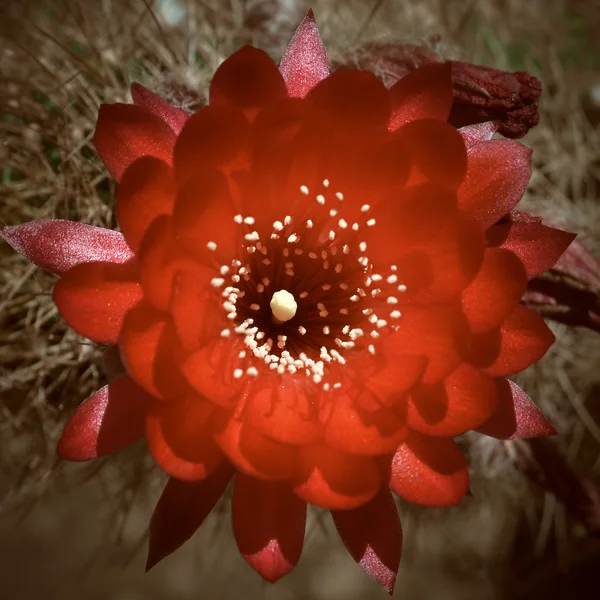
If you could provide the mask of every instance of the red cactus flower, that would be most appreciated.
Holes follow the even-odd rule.
[[[120,182],[116,206],[122,233],[61,221],[41,221],[2,229],[2,237],[33,262],[60,275],[53,297],[66,322],[82,335],[100,343],[117,345],[126,372],[83,402],[66,427],[57,451],[65,459],[81,461],[112,453],[144,436],[156,463],[172,477],[158,503],[150,526],[149,568],[193,535],[233,477],[232,527],[242,556],[264,578],[273,582],[294,567],[302,551],[307,503],[331,510],[338,531],[355,560],[390,592],[394,586],[401,550],[401,526],[391,492],[422,506],[459,504],[469,485],[467,462],[452,438],[472,429],[500,438],[552,435],[553,429],[524,392],[506,378],[540,359],[554,339],[540,316],[519,303],[529,278],[554,264],[574,236],[531,221],[502,220],[520,200],[531,174],[530,150],[514,141],[491,140],[495,127],[488,123],[457,130],[446,122],[453,102],[449,64],[430,64],[407,75],[389,90],[369,71],[345,71],[329,75],[326,54],[311,12],[294,35],[278,69],[265,53],[246,46],[220,65],[210,87],[210,103],[190,117],[137,84],[132,87],[134,105],[102,105],[95,135],[96,147],[111,174]]]

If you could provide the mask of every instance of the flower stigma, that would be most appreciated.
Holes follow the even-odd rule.
[[[271,310],[273,314],[273,321],[278,324],[286,322],[293,318],[295,316],[297,309],[297,304],[293,295],[286,290],[281,290],[274,293],[270,302]]]

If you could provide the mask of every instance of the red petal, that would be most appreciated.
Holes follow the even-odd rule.
[[[427,64],[409,73],[392,86],[389,91],[392,104],[392,113],[389,124],[389,128],[392,132],[409,122],[421,119],[435,119],[445,122],[449,116],[453,101],[452,87],[451,66],[450,62]]]
[[[496,225],[490,228],[487,233],[489,245],[504,248],[515,253],[524,264],[528,277],[533,278],[551,268],[575,238],[576,234],[545,226],[538,222],[531,222],[516,221]]]
[[[536,312],[520,305],[511,312],[498,329],[474,336],[471,344],[470,362],[493,377],[501,377],[517,373],[539,360],[546,352],[556,339],[542,318]]]
[[[476,333],[484,332],[498,326],[519,302],[527,286],[527,276],[522,262],[511,252],[502,249],[488,248],[484,255],[484,259],[481,269],[473,281],[464,291],[462,297],[462,308],[472,331]]]
[[[148,156],[139,159],[129,166],[123,175],[117,194],[117,214],[121,229],[130,247],[134,250],[138,249],[145,232],[158,215],[172,214],[175,197],[175,188],[173,179],[172,170],[167,164],[153,157]]]
[[[189,256],[177,242],[175,235],[172,218],[167,215],[161,215],[154,220],[146,232],[137,254],[139,269],[139,276],[144,292],[145,300],[160,311],[168,311],[172,305],[176,277],[185,273],[196,278],[198,285],[211,290],[214,298],[214,288],[209,284],[217,271],[209,269],[200,265]],[[194,318],[188,315],[189,320]],[[191,314],[196,315],[194,310]]]
[[[191,482],[186,482],[171,478],[166,485],[156,506],[150,523],[148,556],[145,570],[148,570],[183,545],[203,523],[225,490],[233,474],[233,468],[224,465],[203,481]]]
[[[480,425],[490,416],[497,406],[497,393],[495,384],[493,379],[471,366],[463,363],[443,382],[435,385],[422,385],[411,391],[408,414],[408,426],[427,435],[450,437],[460,435]]]
[[[145,303],[141,303],[128,313],[124,320],[119,342],[121,357],[130,376],[153,396],[158,399],[177,397],[186,390],[186,384],[178,368],[176,361],[177,346],[173,329],[167,320],[165,314],[155,310]]]
[[[299,177],[304,184],[310,175],[316,178],[315,172],[321,166],[320,157],[315,155],[315,148],[313,144],[302,143],[306,137],[307,124],[311,122],[308,104],[299,98],[284,98],[271,105],[268,110],[262,110],[250,127],[250,145],[251,176],[237,179],[240,213],[256,218],[255,229],[262,235],[269,235],[272,230],[272,223],[281,218],[281,206],[285,205],[294,214],[294,204],[298,202]]]
[[[162,98],[135,81],[131,86],[131,93],[134,104],[141,107],[150,113],[158,117],[165,122],[166,122],[176,135],[180,133],[187,120],[189,119],[190,115],[180,108],[174,107]]]
[[[490,418],[481,426],[476,431],[492,437],[502,439],[514,439],[556,435],[556,431],[548,421],[540,410],[520,387],[512,381],[504,379],[497,379],[496,383],[498,390],[498,408]]]
[[[302,382],[287,376],[275,376],[275,381],[268,378],[264,385],[250,395],[243,408],[243,420],[274,440],[289,444],[305,444],[314,442],[322,436],[322,426],[319,420],[319,401],[313,389],[306,389]]]
[[[132,266],[98,262],[79,264],[64,274],[54,287],[53,297],[59,311],[69,325],[81,335],[99,343],[115,344],[117,341],[125,315],[142,297],[141,287],[133,278]]]
[[[180,191],[175,205],[173,221],[175,235],[189,253],[207,266],[213,266],[217,260],[220,264],[229,264],[232,256],[241,245],[240,230],[233,219],[236,214],[229,194],[226,177],[217,170],[206,170],[199,173],[187,182]]]
[[[145,156],[153,156],[171,165],[176,136],[170,127],[158,117],[135,105],[119,104],[103,104],[100,108],[94,138],[94,142],[99,155],[112,176],[118,181],[129,165],[139,158]]]
[[[403,141],[405,146],[409,152],[412,165],[409,181],[409,185],[416,185],[428,180],[439,186],[448,188],[454,191],[461,185],[467,172],[467,155],[464,140],[454,127],[446,123],[432,119],[421,119],[402,126],[394,135],[395,139]]]
[[[277,442],[267,437],[252,427],[230,416],[224,411],[220,411],[213,420],[215,440],[222,450],[238,470],[261,480],[287,480],[295,470],[297,454],[297,448],[290,445]]]
[[[459,208],[475,217],[485,229],[490,226],[512,210],[521,199],[527,187],[531,174],[531,149],[517,142],[510,140],[494,140],[478,144],[468,149],[468,167],[465,179],[458,191]]]
[[[375,460],[371,457],[347,454],[323,444],[314,444],[300,449],[298,456],[298,470],[291,480],[295,493],[305,501],[330,510],[345,510],[359,507],[372,499],[381,487],[381,473]]]
[[[392,461],[390,477],[390,489],[404,499],[419,505],[435,507],[458,505],[468,490],[469,482],[468,463],[460,450],[453,440],[446,438],[429,437],[416,432],[409,432],[406,442],[399,448]]]
[[[289,96],[302,98],[317,84],[329,75],[329,70],[326,50],[317,27],[312,9],[309,9],[308,13],[296,30],[280,62],[279,69],[285,82]]]
[[[235,477],[232,505],[232,519],[234,535],[240,552],[249,565],[264,579],[270,582],[275,582],[294,568],[301,555],[304,539],[306,515],[306,504],[294,495],[287,484],[275,482],[263,482],[239,473]]]
[[[153,408],[149,411],[146,422],[146,435],[149,448],[156,463],[171,476],[178,479],[191,481],[205,479],[222,463],[224,457],[212,438],[211,419],[215,409],[199,396],[189,394],[181,398],[175,399],[168,402],[154,403]]]
[[[404,313],[398,322],[399,330],[390,337],[387,343],[392,344],[398,349],[398,353],[415,356],[425,356],[428,360],[428,364],[422,379],[425,384],[436,383],[451,374],[462,361],[462,357],[468,340],[468,330],[466,322],[459,309],[450,307],[440,307],[429,309],[412,309]]]
[[[144,433],[144,416],[152,399],[128,377],[121,377],[102,388],[86,399],[78,408],[65,427],[57,448],[57,453],[61,458],[72,461],[86,461],[117,452],[141,438]]]
[[[218,337],[222,329],[220,319],[223,309],[219,302],[219,298],[215,295],[214,288],[207,286],[206,282],[211,279],[199,270],[192,272],[179,272],[174,280],[170,310],[177,336],[185,352],[194,352],[210,340]]]
[[[381,490],[377,496],[369,503],[356,509],[344,511],[332,511],[332,516],[337,529],[346,547],[356,562],[390,594],[392,595],[397,575],[400,561],[402,545],[402,530],[397,508],[391,494],[388,490]]]
[[[18,252],[37,266],[56,274],[64,273],[78,264],[97,261],[122,264],[130,260],[134,256],[122,234],[108,229],[65,220],[50,219],[34,221],[15,226],[0,227],[0,236]]]
[[[372,362],[376,364],[374,372],[365,374],[364,383],[364,391],[352,400],[356,405],[366,410],[378,410],[384,407],[394,406],[404,398],[404,394],[421,379],[427,366],[427,358],[423,356],[406,356],[401,354],[402,350],[399,346],[393,343],[389,344],[383,341],[382,351],[377,356],[372,358]],[[344,373],[349,379],[349,384],[344,383],[344,389],[348,389],[352,382],[352,373]],[[347,371],[355,371],[356,365],[350,362]],[[382,359],[386,361],[382,368],[380,363]]]
[[[331,401],[336,403],[325,429],[325,441],[331,446],[337,449],[350,454],[369,455],[376,455],[394,452],[406,434],[406,422],[405,415],[384,408],[374,412],[365,410],[355,406],[348,396],[341,394]]]
[[[319,83],[307,94],[306,99],[324,111],[326,119],[343,126],[383,128],[387,127],[390,111],[390,104],[388,92],[383,84],[371,72],[363,71],[347,70],[334,73]]]
[[[218,337],[190,355],[181,366],[181,370],[188,382],[198,393],[217,406],[232,410],[235,406],[237,397],[246,385],[243,381],[244,378],[238,379],[234,378],[234,372],[241,361],[238,355],[241,350],[246,348],[240,343],[236,343],[229,339]]]
[[[283,78],[277,67],[265,52],[250,46],[246,46],[237,51],[223,62],[214,74],[210,87],[209,96],[209,102],[210,106],[230,105],[245,109],[258,109],[282,97],[287,96],[286,86]]]
[[[436,186],[424,185],[410,188],[403,193],[401,202],[394,199],[381,205],[374,213],[378,227],[368,228],[363,233],[363,239],[367,243],[368,255],[375,266],[375,272],[383,274],[380,269],[389,269],[390,264],[396,264],[400,284],[405,285],[405,291],[398,295],[396,286],[383,289],[390,295],[397,298],[401,304],[439,304],[459,299],[462,291],[473,279],[480,269],[484,253],[485,238],[480,226],[471,217],[456,212],[452,207],[453,195]]]
[[[490,121],[466,126],[457,130],[463,137],[467,150],[478,143],[490,141],[498,129],[498,122]]]
[[[173,291],[174,280],[177,275],[177,268],[183,261],[185,257],[190,265],[197,265],[194,261],[184,255],[183,250],[176,244],[172,217],[164,214],[154,219],[146,231],[137,252],[139,268],[139,278],[143,288],[145,301],[161,312],[165,312],[170,308]]]
[[[221,106],[223,107],[204,107],[197,111],[189,120],[179,136],[174,151],[174,167],[176,179],[180,186],[201,170],[217,167],[223,170],[238,168],[244,166],[246,148],[249,129],[249,124],[242,111],[234,107]]]

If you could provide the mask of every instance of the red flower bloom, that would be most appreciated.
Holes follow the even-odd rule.
[[[495,128],[489,123],[457,130],[446,122],[453,102],[449,65],[431,64],[408,74],[389,90],[369,72],[345,71],[329,75],[326,56],[311,12],[293,37],[278,69],[265,53],[247,46],[221,64],[210,86],[210,104],[190,117],[136,84],[133,88],[134,105],[102,105],[95,138],[97,149],[112,175],[120,181],[117,203],[122,234],[64,221],[43,221],[2,229],[3,237],[33,262],[60,275],[53,299],[67,322],[82,335],[100,343],[117,344],[127,373],[85,400],[66,427],[57,452],[68,460],[86,460],[117,451],[144,435],[155,461],[172,476],[157,506],[150,528],[150,567],[190,538],[234,477],[232,516],[237,545],[247,562],[265,579],[274,582],[297,564],[303,542],[307,502],[331,510],[341,536],[353,557],[391,592],[400,560],[401,529],[391,491],[412,502],[435,507],[460,503],[468,487],[468,464],[452,438],[472,429],[500,438],[552,435],[553,428],[522,390],[504,378],[538,361],[555,339],[539,315],[519,304],[528,279],[554,263],[574,237],[534,221],[502,220],[520,200],[531,174],[530,150],[514,141],[490,140]]]

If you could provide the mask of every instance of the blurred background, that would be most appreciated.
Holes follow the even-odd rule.
[[[358,568],[331,530],[329,516],[315,511],[311,516],[302,560],[294,572],[275,585],[264,584],[236,552],[225,498],[198,535],[145,576],[146,525],[164,482],[141,445],[93,466],[58,463],[53,452],[63,424],[80,401],[105,382],[108,368],[102,351],[67,329],[50,300],[54,277],[35,268],[2,244],[0,251],[0,575],[2,599],[183,600],[190,598],[339,599],[383,599],[387,595]],[[298,0],[3,0],[0,36],[0,220],[9,226],[38,218],[65,218],[114,228],[114,186],[91,143],[99,103],[129,101],[129,84],[136,80],[190,111],[202,105],[214,70],[231,52],[248,43],[267,50],[277,61],[309,4]],[[462,440],[472,465],[472,494],[459,508],[436,510],[400,504],[406,542],[395,596],[411,600],[477,599],[596,598],[600,575],[600,358],[599,332],[552,322],[558,341],[545,358],[518,379],[559,430],[559,438],[544,443],[503,442],[472,435]],[[523,141],[534,148],[534,174],[522,208],[576,233],[596,258],[600,247],[600,6],[599,0],[315,0],[311,3],[332,63],[343,65],[357,63],[354,51],[373,41],[410,47],[415,56],[430,55],[532,74],[544,83],[539,124]]]

